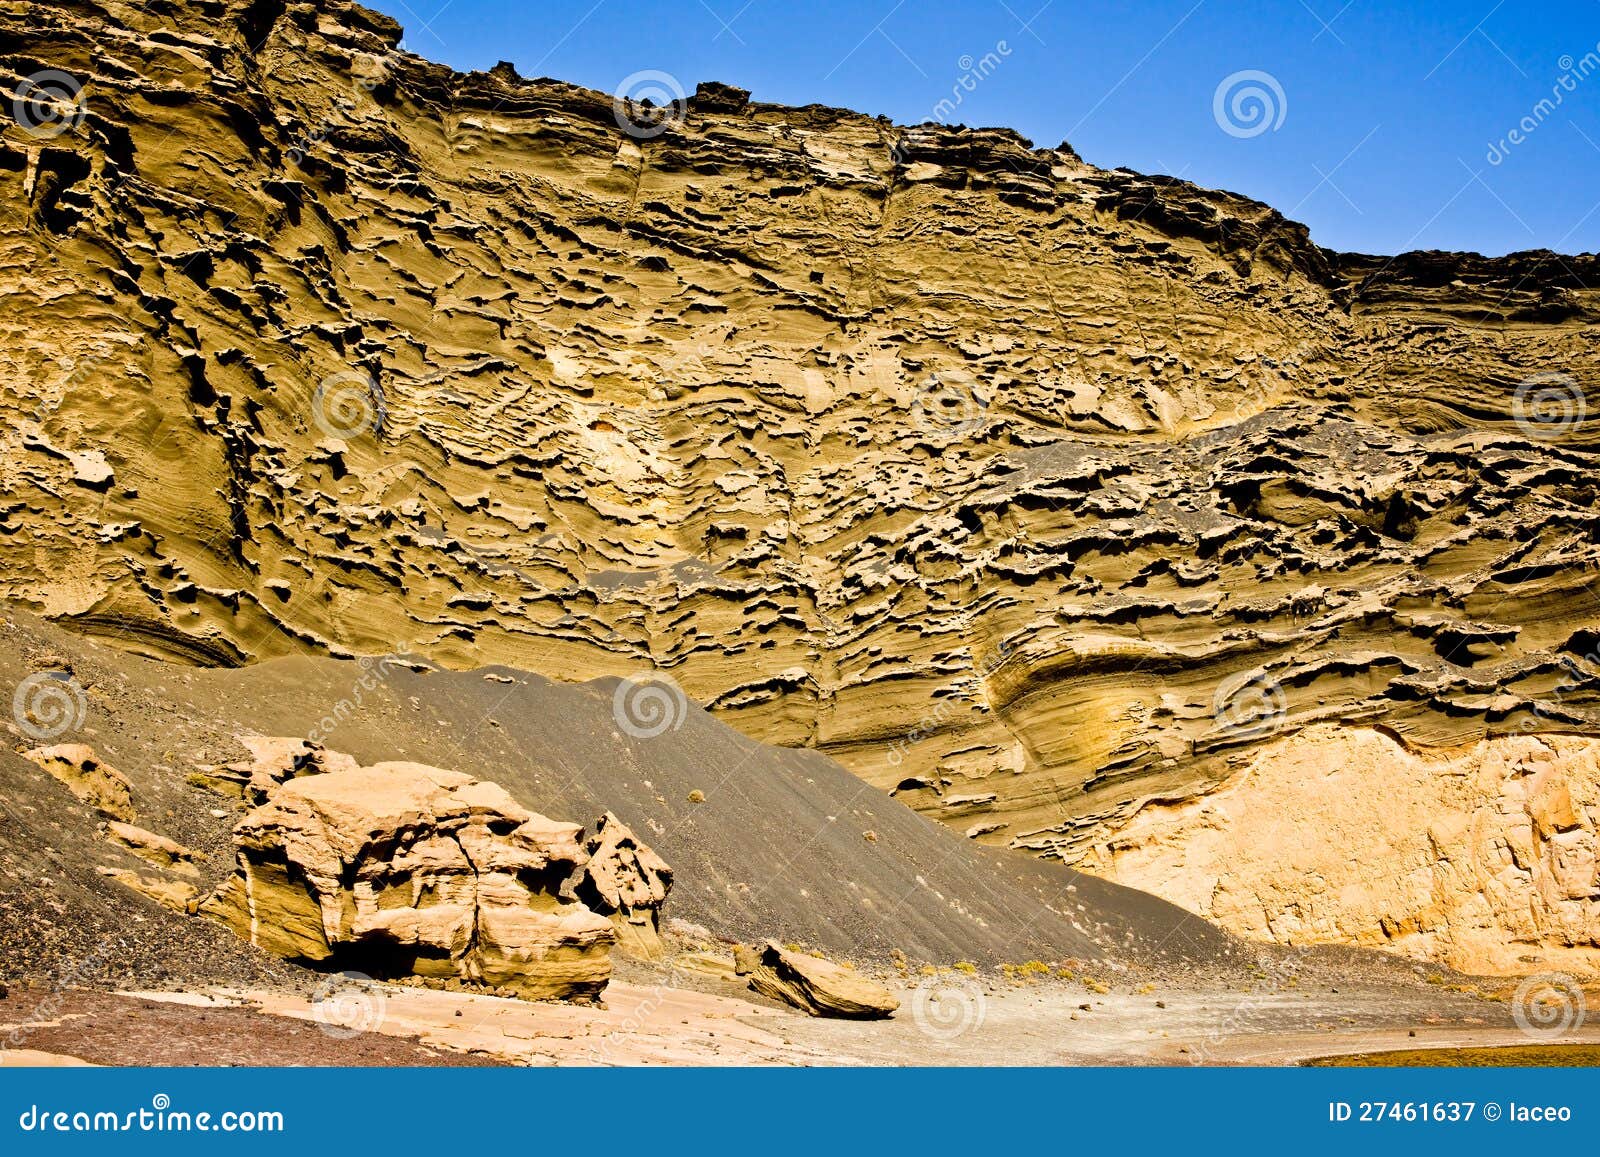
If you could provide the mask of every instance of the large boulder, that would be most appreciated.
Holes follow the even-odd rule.
[[[200,910],[223,921],[251,942],[288,959],[386,976],[411,975],[498,985],[528,999],[594,1000],[610,977],[609,951],[617,936],[610,920],[562,893],[562,886],[586,861],[579,825],[552,820],[524,809],[499,786],[455,771],[399,762],[331,770],[288,780],[275,788],[235,829],[238,870]]]
[[[814,956],[786,949],[769,940],[760,951],[740,945],[735,954],[737,975],[747,976],[751,990],[790,1004],[813,1016],[861,1019],[879,1019],[888,1017],[899,1007],[899,1001],[888,988],[858,975],[842,965]]]
[[[589,858],[575,882],[575,894],[589,907],[608,916],[617,930],[620,950],[631,957],[654,960],[666,955],[660,936],[660,910],[671,888],[673,870],[610,811],[603,815],[584,846]]]

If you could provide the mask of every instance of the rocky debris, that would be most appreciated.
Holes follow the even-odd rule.
[[[40,767],[65,786],[81,801],[95,808],[111,819],[129,823],[136,819],[129,781],[120,771],[101,762],[91,747],[83,744],[64,744],[29,750],[24,756]]]
[[[888,988],[862,977],[842,965],[768,941],[759,951],[741,944],[735,947],[735,973],[747,978],[751,989],[768,997],[788,1003],[812,1016],[857,1019],[880,1019],[888,1017],[899,1007],[899,1001]]]
[[[574,887],[576,896],[595,911],[608,915],[618,932],[618,948],[628,955],[653,960],[665,955],[660,935],[660,912],[673,883],[672,869],[610,811],[602,816],[584,844],[588,859],[579,872]]]
[[[404,752],[409,759],[493,779],[525,806],[549,816],[578,819],[611,811],[672,867],[676,882],[662,914],[699,943],[800,942],[835,959],[882,964],[896,947],[920,961],[973,960],[986,967],[1017,958],[1104,960],[1136,968],[1211,969],[1245,957],[1234,938],[1147,894],[1095,880],[1054,863],[984,848],[892,801],[817,752],[761,746],[694,706],[677,729],[643,740],[617,727],[614,681],[578,686],[514,669],[515,686],[483,682],[480,672],[398,670],[366,686],[360,662],[294,658],[229,670],[196,670],[148,661],[95,643],[21,610],[0,615],[0,688],[26,677],[37,654],[52,651],[97,689],[94,728],[132,784],[143,825],[207,856],[202,866],[209,882],[234,869],[233,828],[244,810],[208,792],[185,755],[208,766],[246,759],[238,734],[302,735],[359,685],[365,701],[326,737],[328,748],[346,752]],[[254,947],[215,920],[187,920],[146,903],[94,869],[104,864],[163,874],[103,840],[77,800],[21,757],[0,753],[0,794],[14,801],[0,832],[0,957],[33,975],[90,954],[110,934],[124,986],[160,986],[168,975],[224,984],[242,976],[306,977],[306,971]],[[718,767],[740,769],[705,805],[689,805],[684,797]],[[500,729],[457,725],[491,715],[501,718]],[[881,835],[875,846],[860,838],[865,827]],[[782,847],[805,854],[773,856]]]
[[[297,962],[362,971],[372,975],[456,979],[500,987],[528,999],[594,1000],[610,977],[609,951],[617,936],[610,921],[563,894],[562,884],[586,862],[578,825],[554,821],[523,808],[500,787],[465,774],[411,763],[392,762],[330,771],[288,780],[241,820],[235,830],[238,869],[199,910],[222,921],[254,944]]]
[[[1502,736],[1444,750],[1406,747],[1378,729],[1321,726],[1263,747],[1213,791],[1192,800],[1151,800],[1084,855],[1080,866],[1133,886],[1154,890],[1246,937],[1295,945],[1350,944],[1387,948],[1471,974],[1509,974],[1555,969],[1587,974],[1600,970],[1600,873],[1596,832],[1600,825],[1600,741],[1572,736]]]

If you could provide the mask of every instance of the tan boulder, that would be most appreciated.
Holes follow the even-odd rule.
[[[99,760],[92,748],[82,744],[64,744],[30,750],[25,756],[67,787],[79,800],[96,808],[109,818],[131,823],[136,817],[129,782],[121,772]]]
[[[609,949],[617,937],[609,920],[561,894],[562,886],[586,860],[578,827],[526,811],[499,786],[447,769],[396,762],[337,770],[292,779],[277,788],[234,829],[239,869],[200,910],[227,923],[251,942],[290,959],[349,967],[380,976],[410,975],[502,985],[529,999],[594,999],[610,977]]]
[[[201,855],[167,837],[121,821],[112,820],[106,823],[104,834],[108,841],[123,848],[135,856],[158,867],[190,876],[199,875],[195,862]]]
[[[575,882],[576,895],[589,907],[608,916],[617,930],[620,949],[627,955],[645,959],[659,959],[666,953],[660,937],[660,911],[672,886],[673,875],[670,867],[613,814],[608,812],[601,817],[585,846],[589,859]]]
[[[736,974],[749,976],[749,988],[762,994],[788,1003],[812,1016],[860,1019],[879,1019],[888,1017],[899,1007],[899,1001],[889,989],[831,961],[786,949],[769,940],[759,952],[740,944],[735,949]]]
[[[126,887],[147,897],[178,913],[193,914],[197,896],[196,889],[192,884],[162,876],[154,877],[126,869],[102,866],[97,869],[100,875],[114,880]]]
[[[247,803],[261,804],[277,786],[299,776],[353,769],[360,765],[352,756],[326,749],[320,744],[302,737],[281,737],[254,735],[238,735],[236,740],[250,751],[250,758],[219,767],[205,766],[199,770],[212,787],[240,795]]]

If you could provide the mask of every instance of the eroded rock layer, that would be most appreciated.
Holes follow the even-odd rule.
[[[906,127],[835,109],[767,106],[710,86],[641,140],[606,95],[501,69],[462,76],[401,51],[394,22],[345,3],[185,2],[151,7],[78,1],[0,4],[0,62],[14,119],[0,137],[0,348],[12,364],[0,387],[0,594],[136,651],[205,664],[236,664],[302,650],[343,655],[414,651],[459,668],[500,661],[572,680],[658,668],[743,731],[774,743],[814,746],[976,839],[1073,857],[1151,796],[1183,797],[1218,781],[1217,753],[1328,718],[1381,722],[1423,743],[1462,743],[1494,730],[1594,727],[1595,429],[1582,395],[1596,368],[1595,258],[1333,255],[1268,206],[1172,180],[1099,169],[1001,130]],[[67,75],[80,101],[47,117],[21,86],[47,68]]]
[[[563,893],[563,886],[587,861],[580,825],[550,820],[521,807],[501,787],[458,772],[413,763],[393,762],[296,776],[276,789],[236,827],[237,871],[198,910],[228,925],[253,944],[292,960],[325,966],[347,966],[384,976],[411,975],[492,984],[532,999],[596,999],[610,979],[615,931],[609,919]]]
[[[1590,973],[1600,964],[1600,877],[1596,857],[1596,827],[1600,817],[1600,741],[1570,736],[1506,736],[1450,749],[1407,750],[1379,730],[1323,726],[1264,747],[1213,792],[1193,799],[1148,802],[1130,821],[1090,850],[1079,866],[1163,895],[1243,935],[1293,944],[1350,943],[1394,949],[1471,973],[1514,973],[1554,967]]]

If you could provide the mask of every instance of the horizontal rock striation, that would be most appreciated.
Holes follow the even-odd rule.
[[[504,69],[461,75],[403,52],[390,20],[344,3],[178,3],[156,10],[73,0],[0,4],[0,69],[10,87],[50,67],[80,86],[81,114],[59,133],[30,113],[0,133],[0,348],[13,365],[0,379],[0,594],[135,651],[203,665],[239,665],[282,654],[419,652],[454,668],[502,662],[572,680],[660,669],[738,728],[769,742],[815,747],[977,840],[1074,858],[1151,797],[1183,799],[1224,777],[1228,752],[1332,718],[1383,724],[1422,744],[1595,727],[1596,427],[1582,394],[1596,378],[1595,257],[1331,254],[1268,206],[1170,179],[1099,169],[1001,130],[896,125],[838,109],[767,106],[714,86],[638,133],[606,95]]]

